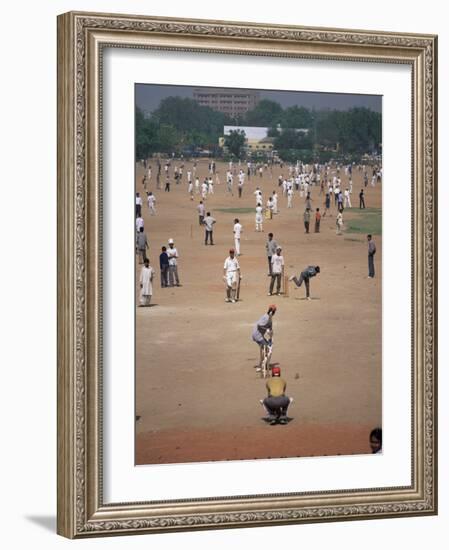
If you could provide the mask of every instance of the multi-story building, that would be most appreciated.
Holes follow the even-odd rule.
[[[259,92],[250,90],[241,89],[219,88],[198,88],[193,90],[193,99],[200,105],[209,107],[215,110],[226,114],[234,118],[237,116],[242,115],[255,108],[260,99]]]

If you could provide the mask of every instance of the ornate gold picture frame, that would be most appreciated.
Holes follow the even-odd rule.
[[[58,17],[58,534],[72,538],[111,535],[288,524],[294,523],[427,515],[437,513],[437,233],[437,36],[409,34],[179,19],[72,12]],[[102,244],[103,226],[102,121],[103,55],[106,48],[193,52],[224,55],[259,56],[408,65],[411,70],[412,123],[411,166],[412,263],[410,273],[412,284],[412,310],[403,312],[403,316],[411,316],[411,453],[410,457],[411,485],[402,486],[234,496],[230,495],[203,498],[153,499],[151,493],[145,502],[104,502],[103,397],[103,283]]]

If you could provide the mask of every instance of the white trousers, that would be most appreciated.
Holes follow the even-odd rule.
[[[235,245],[235,251],[236,255],[239,255],[240,253],[240,238],[236,238],[234,239]]]

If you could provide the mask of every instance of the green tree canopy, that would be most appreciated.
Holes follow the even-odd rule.
[[[265,99],[260,101],[253,110],[247,112],[245,118],[245,124],[249,126],[271,127],[276,125],[281,122],[283,110],[279,103]]]
[[[191,145],[204,146],[210,144],[216,144],[223,131],[223,126],[232,122],[230,118],[223,113],[214,110],[208,107],[199,105],[196,101],[188,98],[183,98],[172,96],[162,100],[158,108],[152,112],[151,119],[157,123],[169,125],[176,129],[182,136],[186,145]],[[194,142],[199,138],[201,143]]]
[[[313,116],[312,112],[308,109],[304,107],[294,106],[286,108],[283,112],[281,120],[281,126],[285,128],[306,129],[310,129],[313,125]]]
[[[225,136],[225,145],[231,153],[237,158],[241,158],[241,154],[246,140],[246,136],[244,130],[231,130],[229,135]]]

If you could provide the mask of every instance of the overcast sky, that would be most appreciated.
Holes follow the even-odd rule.
[[[382,96],[377,95],[345,94],[314,92],[290,91],[264,90],[258,90],[260,94],[260,99],[268,99],[280,103],[283,108],[295,105],[319,109],[328,108],[332,109],[345,110],[355,107],[367,107],[377,112],[381,112],[382,108]],[[137,106],[142,109],[150,112],[157,109],[161,100],[170,96],[193,98],[193,90],[198,87],[150,84],[136,84],[135,88],[136,94],[135,94]]]

